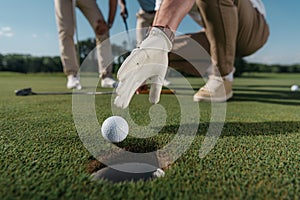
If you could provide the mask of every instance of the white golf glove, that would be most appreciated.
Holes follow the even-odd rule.
[[[149,79],[151,85],[149,95],[149,101],[154,104],[158,103],[160,99],[160,94],[165,76],[167,71],[168,65],[168,53],[172,48],[172,43],[168,37],[163,31],[158,28],[152,27],[147,38],[141,43],[140,47],[133,50],[128,58],[124,61],[119,70],[117,76],[119,80],[118,86],[116,90],[117,96],[114,102],[117,107],[124,108],[128,107],[131,99],[135,92],[145,81]]]

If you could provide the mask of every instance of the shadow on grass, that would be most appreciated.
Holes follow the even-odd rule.
[[[279,85],[274,84],[270,85],[252,85],[242,86],[238,86],[239,89],[239,87],[242,88],[282,88],[289,89],[290,86],[286,85]]]
[[[278,104],[283,105],[298,106],[300,105],[300,92],[285,91],[279,90],[273,89],[275,90],[269,89],[256,89],[256,88],[252,86],[248,86],[246,87],[240,87],[234,88],[234,95],[232,99],[229,101],[250,101],[267,103]],[[283,87],[287,88],[285,86],[268,86],[270,87]]]
[[[267,135],[272,135],[285,134],[300,133],[300,121],[276,121],[272,122],[228,122],[224,124],[222,132],[220,137],[231,136],[244,136]],[[165,133],[172,134],[176,134],[177,131],[179,127],[179,125],[171,125],[169,126],[165,126],[160,132],[161,134]],[[201,123],[199,126],[197,134],[200,135],[206,135],[209,127],[210,123]],[[218,127],[218,124],[216,124],[215,127]]]
[[[258,75],[249,73],[247,74],[243,74],[242,77],[236,77],[238,78],[253,79],[273,79],[273,77],[269,75]]]
[[[271,122],[251,122],[247,123],[243,122],[233,122],[225,123],[221,136],[244,136],[265,135],[274,135],[285,134],[300,133],[300,121],[273,121]]]
[[[295,106],[299,106],[300,104],[300,91],[296,91],[296,92],[289,91],[289,86],[285,85],[249,85],[247,86],[236,86],[233,88],[234,94],[233,98],[229,100],[232,101],[248,101],[268,103],[275,104]],[[175,90],[177,94],[184,95],[194,95],[189,93],[185,93],[186,91],[190,91],[192,89],[188,88],[184,88],[184,86],[179,84],[177,85],[174,84],[172,88],[173,89]],[[193,89],[192,87],[194,93],[198,91],[198,89],[204,85],[199,85],[199,87],[195,85],[193,85]]]

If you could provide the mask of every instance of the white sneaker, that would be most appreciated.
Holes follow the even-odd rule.
[[[67,80],[67,88],[70,89],[75,89],[80,90],[82,89],[82,85],[81,87],[79,80],[79,77],[75,75],[68,75],[67,78],[68,82]]]
[[[212,75],[210,75],[208,80],[206,84],[201,88],[199,90],[194,96],[194,101],[199,102],[199,101],[216,102],[224,102],[231,98],[233,95],[232,86],[232,82],[225,79],[225,78]]]
[[[118,83],[117,81],[110,77],[106,77],[102,79],[101,82],[101,87],[108,88],[116,88]]]

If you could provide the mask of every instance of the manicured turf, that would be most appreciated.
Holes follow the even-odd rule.
[[[200,103],[201,121],[197,135],[190,149],[166,170],[166,174],[164,178],[146,182],[112,184],[105,181],[94,182],[90,180],[90,164],[93,160],[90,153],[83,145],[79,138],[74,124],[72,112],[72,96],[65,95],[51,96],[36,96],[18,97],[14,95],[14,90],[32,86],[34,91],[65,91],[65,77],[61,74],[32,74],[26,75],[10,73],[0,73],[0,84],[1,90],[0,103],[0,125],[1,129],[0,140],[0,199],[144,199],[300,199],[300,92],[290,92],[290,85],[295,84],[300,84],[300,74],[248,74],[241,78],[236,78],[234,85],[234,98],[227,103],[226,120],[222,134],[213,150],[205,158],[199,158],[198,151],[204,138],[205,131],[208,127],[210,112],[210,103]],[[160,132],[153,142],[156,146],[147,145],[142,141],[129,140],[124,146],[131,146],[134,151],[144,151],[162,147],[171,139],[178,128],[180,112],[176,98],[171,95],[163,95],[161,102],[168,112],[167,125]],[[149,123],[147,95],[135,96],[131,106],[131,115],[141,124]],[[100,122],[111,115],[110,101],[111,96],[96,96],[96,104],[97,116]],[[204,82],[194,78],[188,78],[195,89]]]

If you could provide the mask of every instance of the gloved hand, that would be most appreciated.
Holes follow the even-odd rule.
[[[138,87],[142,85],[145,81],[149,79],[151,86],[150,85],[149,101],[154,104],[158,103],[160,99],[160,94],[165,76],[167,71],[168,65],[168,53],[172,48],[172,43],[165,33],[158,28],[152,27],[147,38],[141,43],[140,47],[133,50],[128,58],[124,61],[119,70],[117,76],[119,80],[118,86],[116,90],[117,96],[114,102],[117,107],[124,108],[128,107],[131,99]]]

